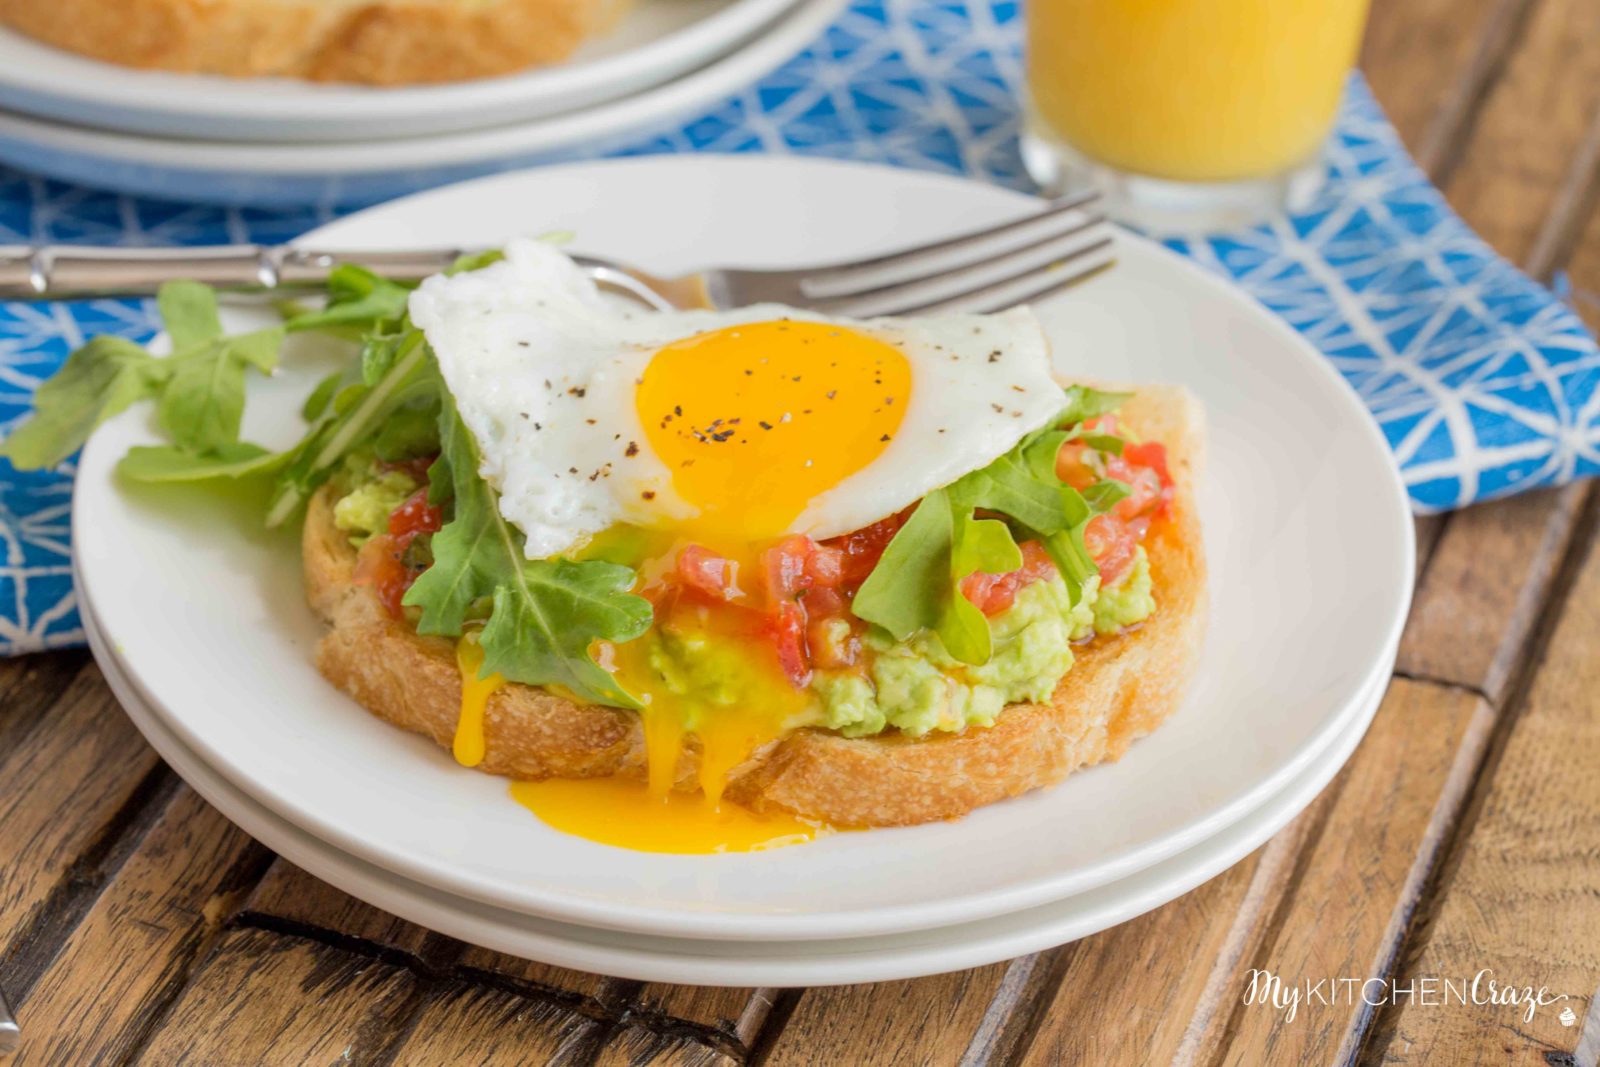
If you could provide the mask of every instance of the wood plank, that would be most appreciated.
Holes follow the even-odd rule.
[[[147,1028],[181,986],[193,960],[203,953],[239,894],[258,876],[269,855],[187,788],[176,790],[161,814],[67,940],[61,952],[27,998],[17,1006],[25,1022],[26,1043],[12,1064],[89,1062],[98,1058],[121,1059],[139,1045]]]
[[[1372,6],[1360,64],[1390,119],[1425,170],[1437,177],[1450,166],[1463,132],[1471,126],[1486,87],[1492,81],[1532,4],[1532,0],[1408,0],[1404,3],[1377,3]]]
[[[1497,753],[1473,825],[1429,912],[1421,945],[1409,957],[1402,976],[1468,980],[1487,967],[1502,984],[1545,986],[1552,995],[1566,994],[1579,1020],[1592,1008],[1600,975],[1600,895],[1594,892],[1600,824],[1600,704],[1600,563],[1591,516],[1580,542],[1585,558],[1566,595],[1554,629],[1502,751]],[[1557,1016],[1563,1004],[1539,1009],[1530,1022],[1514,1007],[1469,1004],[1438,1007],[1404,1004],[1382,1011],[1372,1047],[1389,1062],[1430,1063],[1544,1062],[1540,1053],[1573,1051],[1582,1026],[1564,1027]]]
[[[744,1061],[739,1054],[700,1040],[698,1035],[683,1031],[665,1031],[636,1026],[625,1026],[607,1036],[603,1045],[588,1067],[734,1067]]]
[[[1592,331],[1600,331],[1600,181],[1592,177],[1588,189],[1574,194],[1575,204],[1571,232],[1576,238],[1567,268],[1569,282],[1573,290],[1572,305]],[[1600,135],[1600,112],[1591,135],[1591,145]]]
[[[459,952],[455,943],[361,901],[312,876],[287,861],[278,858],[245,903],[237,922],[325,940],[348,940],[350,949],[392,953],[427,965],[446,953],[452,959]]]
[[[0,660],[0,719],[0,753],[8,753],[23,743],[24,736],[39,723],[89,660],[87,652],[79,650],[21,656]]]
[[[1068,947],[1041,1000],[1028,1009],[1034,1017],[1018,1021],[1025,1030],[1017,1062],[1034,1067],[1066,1063],[1209,1063],[1221,1045],[1223,1029],[1236,994],[1235,976],[1265,930],[1290,881],[1300,847],[1321,819],[1326,803],[1321,798],[1255,854],[1170,904]]]
[[[529,1064],[565,1064],[583,1062],[606,1028],[605,1024],[542,997],[528,997],[502,989],[453,982],[425,1005],[391,1062],[396,1067],[436,1067],[441,1064],[519,1067]]]
[[[1486,101],[1446,192],[1452,204],[1478,233],[1514,262],[1524,262],[1534,247],[1542,223],[1561,198],[1573,161],[1578,158],[1600,100],[1600,27],[1600,7],[1591,0],[1542,0],[1533,9],[1515,49]]]
[[[1277,975],[1287,984],[1336,975],[1361,979],[1388,976],[1424,884],[1464,802],[1490,733],[1495,714],[1485,700],[1459,689],[1402,680],[1394,682],[1365,741],[1341,774],[1337,798],[1316,838],[1309,842],[1291,894],[1275,916],[1273,932],[1234,982],[1234,1008],[1225,1060],[1232,1063],[1347,1063],[1357,1048],[1369,1019],[1361,1004],[1307,1005],[1291,1023],[1270,1005],[1242,1005],[1250,968]]]
[[[984,1019],[988,1005],[1000,989],[1008,969],[1005,963],[910,981],[818,988],[805,991],[765,1064],[769,1067],[793,1065],[865,1063],[958,1064]]]
[[[752,1048],[780,991],[774,989],[683,986],[648,982],[636,994],[629,1009],[629,1014],[650,1016],[687,1022],[724,1036],[745,1050]]]
[[[1455,512],[1437,545],[1419,587],[1397,659],[1397,671],[1410,676],[1435,679],[1475,689],[1499,706],[1550,590],[1557,567],[1572,534],[1576,514],[1588,487],[1581,486],[1536,492]]]
[[[492,985],[527,996],[541,997],[601,1015],[620,1011],[620,1001],[635,985],[617,979],[510,956],[476,946],[464,946],[454,968],[455,976],[469,983]]]
[[[318,942],[258,929],[225,931],[209,959],[189,983],[133,1062],[161,1067],[179,1063],[231,1065],[382,1062],[393,1042],[408,1029],[422,999],[417,979],[410,971]]]
[[[11,995],[21,999],[105,876],[123,858],[118,838],[128,823],[138,821],[160,779],[157,759],[121,711],[92,664],[85,666],[36,728],[0,760],[0,857],[0,938],[4,938],[0,962]]]

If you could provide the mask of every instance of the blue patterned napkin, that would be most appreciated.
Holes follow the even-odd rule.
[[[1330,358],[1367,403],[1394,449],[1418,511],[1443,510],[1600,471],[1600,351],[1574,314],[1486,247],[1452,212],[1405,152],[1361,80],[1354,79],[1330,151],[1333,178],[1314,211],[1249,232],[1174,244],[1202,266],[1234,280],[1301,331]],[[694,151],[805,153],[961,173],[1021,188],[1028,186],[1017,151],[1020,32],[1017,4],[1008,0],[856,0],[819,41],[785,66],[722,105],[676,128],[640,140],[619,154]],[[137,245],[284,240],[327,220],[327,212],[220,209],[118,197],[0,170],[0,242],[67,241]],[[71,462],[50,473],[16,474],[0,459],[0,654],[74,645],[83,641],[69,574]],[[0,433],[27,411],[32,390],[85,336],[108,331],[143,340],[156,330],[149,302],[96,301],[82,304],[0,305]]]

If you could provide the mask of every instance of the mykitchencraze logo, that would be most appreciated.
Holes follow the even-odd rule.
[[[1370,1007],[1411,1004],[1424,1007],[1469,1005],[1515,1007],[1525,1023],[1533,1022],[1538,1009],[1569,1000],[1568,994],[1553,994],[1546,988],[1498,981],[1490,968],[1465,978],[1430,976],[1401,979],[1334,977],[1288,981],[1265,969],[1251,969],[1242,1002],[1246,1005],[1270,1006],[1281,1013],[1285,1024],[1294,1022],[1302,1007],[1366,1005]],[[1577,1014],[1567,1008],[1557,1018],[1566,1027],[1577,1021]]]

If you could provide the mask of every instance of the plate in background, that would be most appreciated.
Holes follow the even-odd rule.
[[[126,68],[67,52],[0,26],[0,108],[87,127],[145,135],[237,141],[368,141],[478,128],[544,117],[620,98],[676,78],[733,50],[779,18],[796,0],[639,0],[612,31],[583,44],[566,62],[505,76],[433,85],[377,87],[276,78],[239,78]]]
[[[83,584],[131,677],[182,741],[262,806],[350,854],[437,889],[540,918],[674,937],[776,940],[856,937],[939,927],[1016,911],[1120,880],[1214,836],[1306,772],[1390,660],[1410,599],[1414,554],[1408,505],[1387,446],[1353,392],[1302,338],[1244,294],[1153,243],[1124,234],[1117,268],[1038,306],[1061,370],[1112,381],[1179,381],[1200,395],[1212,424],[1200,501],[1211,562],[1211,636],[1187,705],[1115,765],[1090,769],[1053,788],[981,809],[955,823],[831,836],[803,847],[723,857],[665,856],[612,849],[551,831],[507,799],[504,781],[459,769],[444,752],[367,714],[320,678],[310,660],[321,627],[304,607],[293,535],[264,536],[250,512],[192,492],[120,490],[110,472],[128,445],[152,440],[146,411],[134,409],[101,427],[80,461],[72,518]],[[774,157],[674,156],[559,167],[483,180],[375,208],[308,235],[306,242],[353,248],[491,244],[519,231],[576,230],[583,248],[669,274],[706,262],[785,265],[873,253],[1025,212],[1037,202],[1020,194],[948,177],[853,164]],[[331,365],[328,349],[287,351],[281,372],[254,390],[245,436],[272,445],[292,441],[303,396]]]
[[[579,152],[590,156],[619,148],[743,91],[805,48],[828,27],[848,0],[801,0],[736,50],[675,80],[583,110],[479,130],[374,141],[267,143],[201,141],[110,132],[0,111],[0,164],[76,184],[135,195],[197,203],[275,207],[368,204],[448,183],[550,161]]]

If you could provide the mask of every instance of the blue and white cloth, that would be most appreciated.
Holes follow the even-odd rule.
[[[1237,282],[1306,335],[1357,388],[1392,445],[1418,511],[1436,511],[1600,472],[1600,350],[1568,307],[1495,254],[1458,219],[1406,153],[1362,82],[1354,79],[1330,151],[1332,179],[1313,211],[1256,230],[1174,244],[1198,263]],[[1028,185],[1017,150],[1020,25],[1015,0],[856,0],[820,39],[769,77],[693,120],[641,140],[619,154],[696,151],[804,153],[960,173],[1021,188]],[[327,220],[328,211],[222,209],[126,198],[0,170],[0,242],[56,241],[140,245],[285,240]],[[83,640],[69,575],[71,462],[52,472],[19,474],[0,463],[0,654],[74,645]],[[73,304],[0,304],[0,434],[27,412],[33,388],[88,336],[107,331],[142,340],[158,327],[150,302],[97,301]]]

